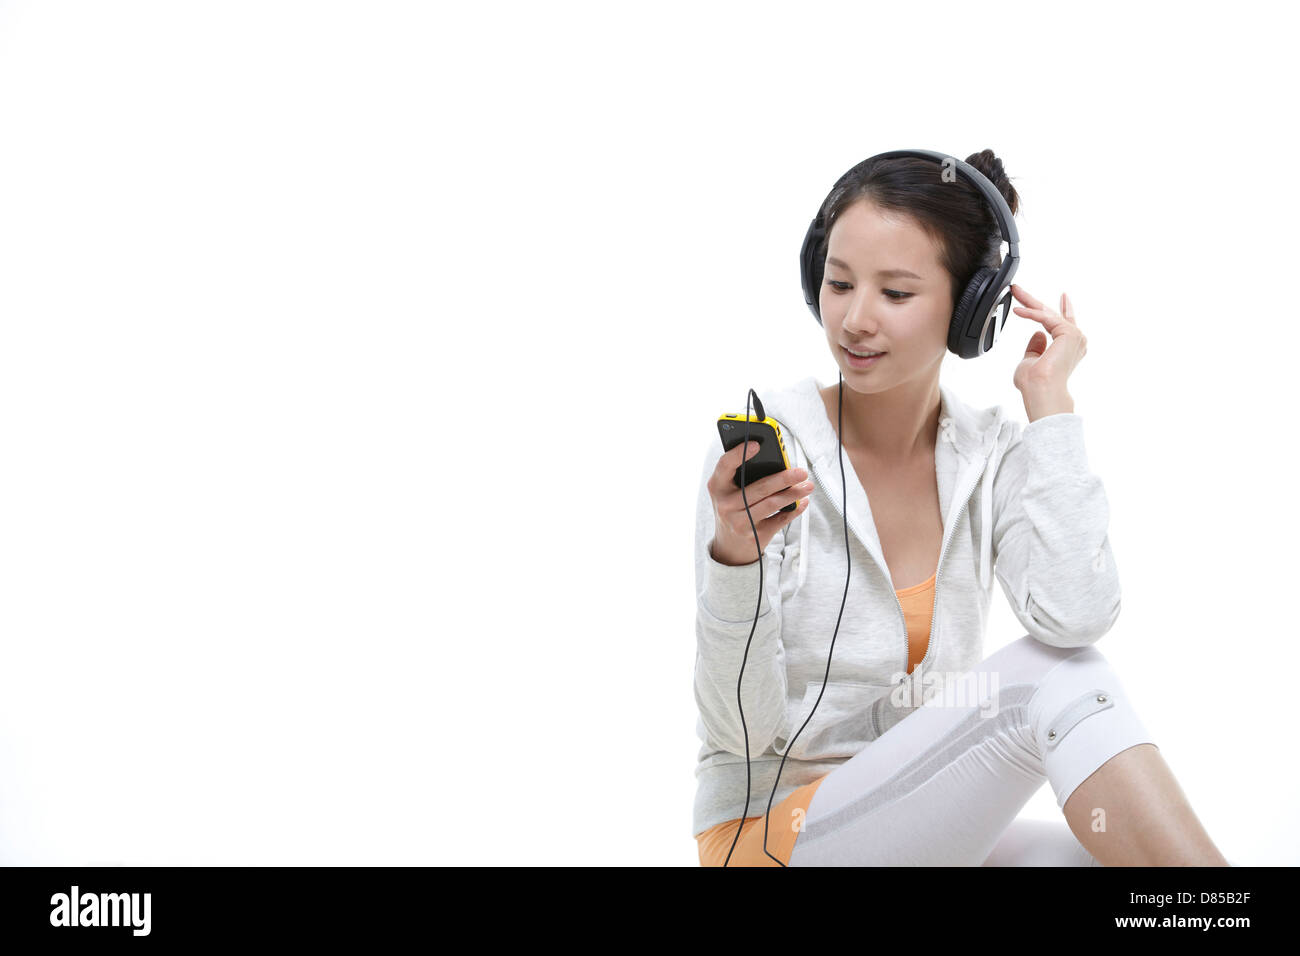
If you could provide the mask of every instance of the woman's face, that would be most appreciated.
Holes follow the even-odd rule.
[[[835,222],[829,237],[825,270],[819,299],[824,331],[847,384],[859,391],[877,392],[919,375],[935,374],[946,350],[949,325],[954,306],[949,275],[940,262],[940,247],[909,217],[886,212],[866,199],[848,206]],[[884,351],[864,369],[851,364],[845,346],[858,351]]]

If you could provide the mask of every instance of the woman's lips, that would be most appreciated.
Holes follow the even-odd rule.
[[[875,364],[887,354],[886,352],[867,358],[862,358],[855,355],[846,348],[843,348],[849,363],[853,368],[868,368]]]

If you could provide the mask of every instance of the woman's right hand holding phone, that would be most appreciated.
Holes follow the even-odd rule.
[[[779,529],[804,512],[808,505],[807,495],[814,487],[805,468],[792,468],[749,483],[743,491],[735,484],[735,476],[742,463],[742,454],[751,459],[759,452],[759,443],[751,441],[747,444],[743,442],[722,454],[706,486],[712,499],[715,519],[715,533],[710,545],[710,555],[720,564],[738,566],[755,563]],[[799,503],[795,510],[783,513],[779,510],[798,499]],[[759,537],[756,547],[754,529]],[[746,513],[745,498],[750,509]],[[754,520],[751,529],[750,514]]]

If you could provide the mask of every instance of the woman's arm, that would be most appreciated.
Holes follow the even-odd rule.
[[[784,651],[780,636],[781,618],[779,576],[784,545],[783,531],[774,536],[764,555],[764,592],[759,609],[759,560],[743,566],[728,566],[715,561],[708,549],[714,533],[714,510],[706,484],[723,451],[715,440],[706,454],[698,491],[695,538],[696,624],[697,650],[694,677],[694,691],[706,746],[744,756],[746,752],[745,733],[747,729],[749,757],[764,753],[781,730],[785,719],[787,688]],[[744,729],[737,702],[737,685],[743,660],[744,666],[742,689]],[[756,626],[754,620],[756,608],[760,611]]]
[[[1088,469],[1081,416],[1069,411],[1042,416],[1023,427],[1013,422],[1016,433],[993,478],[994,516],[992,543],[996,574],[1017,617],[1031,635],[1051,646],[1072,647],[1093,643],[1112,628],[1121,610],[1121,591],[1117,569],[1108,539],[1109,507],[1101,480]]]

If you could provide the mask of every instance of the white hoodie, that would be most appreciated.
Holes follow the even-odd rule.
[[[1100,480],[1088,470],[1080,415],[1061,412],[1024,425],[1007,418],[1001,406],[975,411],[940,384],[942,405],[935,463],[944,530],[928,649],[914,673],[907,674],[909,645],[904,616],[881,546],[865,490],[844,454],[851,576],[845,600],[846,559],[838,440],[814,377],[788,388],[760,394],[767,416],[778,421],[793,467],[806,467],[815,483],[807,510],[775,535],[764,553],[764,595],[745,666],[743,697],[752,773],[749,816],[765,814],[781,757],[796,731],[772,805],[845,761],[910,713],[927,688],[906,686],[928,672],[939,677],[967,672],[982,660],[994,572],[1026,632],[1050,646],[1071,647],[1094,643],[1113,626],[1120,612],[1120,583],[1108,540],[1109,506]],[[693,675],[700,741],[692,834],[740,817],[745,807],[745,740],[737,707],[737,680],[759,597],[759,565],[723,566],[709,555],[715,517],[706,484],[723,450],[714,425],[702,467],[696,511],[695,554],[697,656]],[[811,721],[799,731],[818,698],[842,602],[843,607],[827,685]],[[889,692],[897,688],[909,694],[902,705]]]

